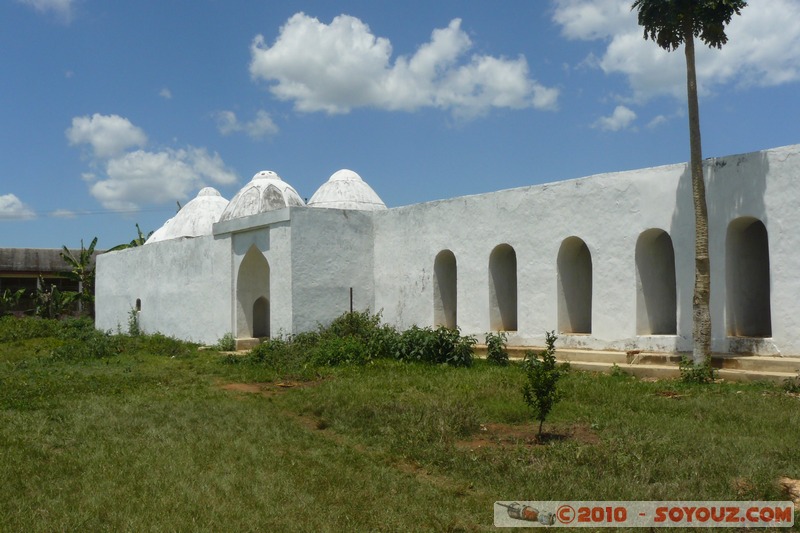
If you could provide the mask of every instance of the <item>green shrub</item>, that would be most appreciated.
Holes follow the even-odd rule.
[[[318,332],[303,332],[292,336],[291,341],[294,348],[302,352],[306,352],[312,349],[320,342],[321,336]]]
[[[312,349],[307,362],[315,366],[334,366],[346,364],[357,364],[362,365],[366,363],[370,360],[370,354],[368,353],[366,344],[360,339],[352,336],[344,337],[335,337],[331,336],[322,338]]]
[[[52,359],[70,361],[84,359],[97,359],[115,356],[125,351],[125,342],[119,335],[113,335],[93,329],[91,332],[82,332],[81,335],[69,338],[61,345],[52,350],[51,355]]]
[[[414,326],[400,334],[397,349],[397,358],[401,360],[422,362],[438,364],[449,364],[455,366],[471,366],[473,359],[473,348],[476,342],[475,338],[471,336],[461,336],[457,329],[451,329],[441,326],[435,330],[427,327],[423,328]]]
[[[305,357],[300,357],[289,340],[279,337],[267,339],[263,342],[254,348],[246,355],[242,357],[229,357],[227,362],[231,363],[235,362],[249,364],[262,365],[280,372],[290,372],[298,370],[305,364]]]
[[[486,334],[485,339],[487,350],[487,361],[493,364],[501,366],[505,366],[509,364],[509,356],[506,350],[506,345],[507,335],[503,332],[493,333],[491,332]]]
[[[546,332],[546,349],[537,356],[533,351],[528,351],[523,362],[523,368],[526,374],[526,379],[522,391],[525,402],[533,411],[535,419],[539,421],[538,436],[541,437],[543,423],[556,403],[561,399],[561,393],[557,387],[560,377],[569,370],[568,362],[558,366],[555,357],[555,343],[558,337],[552,332]]]
[[[394,327],[380,323],[382,318],[380,313],[372,314],[368,311],[362,312],[347,312],[336,318],[328,327],[320,327],[318,332],[319,338],[333,337],[340,338],[352,337],[361,340],[365,345],[370,358],[398,358],[398,344],[401,336]]]
[[[135,350],[156,355],[170,357],[176,357],[188,355],[193,351],[196,345],[191,343],[158,333],[152,334],[142,334],[138,336],[130,336],[126,339],[132,346]]]
[[[58,336],[61,327],[58,321],[53,319],[44,319],[36,317],[16,317],[11,315],[0,317],[0,342],[6,342]]]
[[[361,312],[346,312],[335,319],[330,325],[325,328],[320,328],[320,334],[324,336],[330,336],[342,338],[347,337],[354,337],[365,340],[372,336],[375,330],[380,328],[382,318],[380,313],[372,315],[368,310]]]
[[[215,349],[219,351],[236,351],[236,340],[234,336],[231,332],[228,332],[223,335],[213,347]]]
[[[56,336],[63,339],[75,339],[79,340],[86,339],[94,335],[98,332],[95,327],[94,321],[90,318],[86,317],[81,317],[77,318],[71,317],[57,321],[56,327],[58,331]]]

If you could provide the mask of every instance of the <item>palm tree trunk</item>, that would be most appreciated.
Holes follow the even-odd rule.
[[[695,277],[693,301],[693,359],[695,364],[701,364],[710,357],[711,334],[710,301],[710,269],[708,227],[708,213],[705,195],[698,100],[695,63],[695,54],[691,19],[687,17],[684,27],[686,64],[687,68],[687,85],[690,145],[690,162],[695,220]]]

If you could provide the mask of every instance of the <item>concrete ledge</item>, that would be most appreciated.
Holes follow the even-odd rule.
[[[237,338],[236,341],[236,346],[235,350],[238,351],[246,350],[250,350],[257,346],[261,343],[261,339],[257,338]]]
[[[556,350],[556,360],[570,363],[572,368],[580,370],[609,373],[615,367],[624,372],[639,377],[648,377],[662,379],[680,378],[679,364],[683,355],[691,354],[661,353],[583,350],[566,348]],[[800,357],[784,357],[720,354],[713,354],[712,365],[716,369],[719,378],[731,381],[766,381],[781,384],[786,380],[797,378],[800,372]],[[538,354],[542,347],[523,347],[515,346],[506,348],[511,360],[522,360],[526,351],[531,350]],[[486,357],[486,345],[477,345],[474,350],[477,357]]]

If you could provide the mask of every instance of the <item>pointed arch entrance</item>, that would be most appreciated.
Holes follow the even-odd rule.
[[[269,264],[261,251],[253,244],[244,256],[237,275],[236,304],[237,315],[236,320],[237,338],[257,338],[270,336],[270,269]]]

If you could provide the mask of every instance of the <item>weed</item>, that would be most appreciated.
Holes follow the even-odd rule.
[[[51,351],[51,356],[54,360],[71,361],[83,359],[96,359],[109,357],[118,355],[125,351],[125,343],[122,337],[95,330],[71,338]]]
[[[139,321],[139,312],[135,308],[131,308],[128,315],[128,334],[132,336],[139,336],[142,332]]]
[[[679,363],[679,368],[681,376],[681,380],[685,383],[705,384],[712,383],[716,378],[716,371],[711,365],[708,359],[702,363],[696,364],[690,359],[684,356]]]
[[[785,378],[783,385],[783,389],[787,392],[795,394],[800,393],[800,372],[799,370],[794,378]]]
[[[527,351],[523,365],[526,374],[526,380],[522,390],[525,403],[533,410],[535,419],[539,421],[538,436],[541,437],[543,423],[556,403],[561,399],[562,395],[558,388],[558,382],[562,375],[568,371],[569,367],[568,363],[557,365],[555,357],[555,343],[558,337],[552,332],[546,332],[546,349],[537,356],[533,351]]]
[[[615,362],[610,369],[609,375],[615,378],[627,378],[631,376],[623,370]]]
[[[506,347],[507,334],[504,332],[493,333],[491,332],[486,334],[485,339],[487,350],[487,359],[490,363],[502,366],[508,365],[509,361],[509,356]]]

